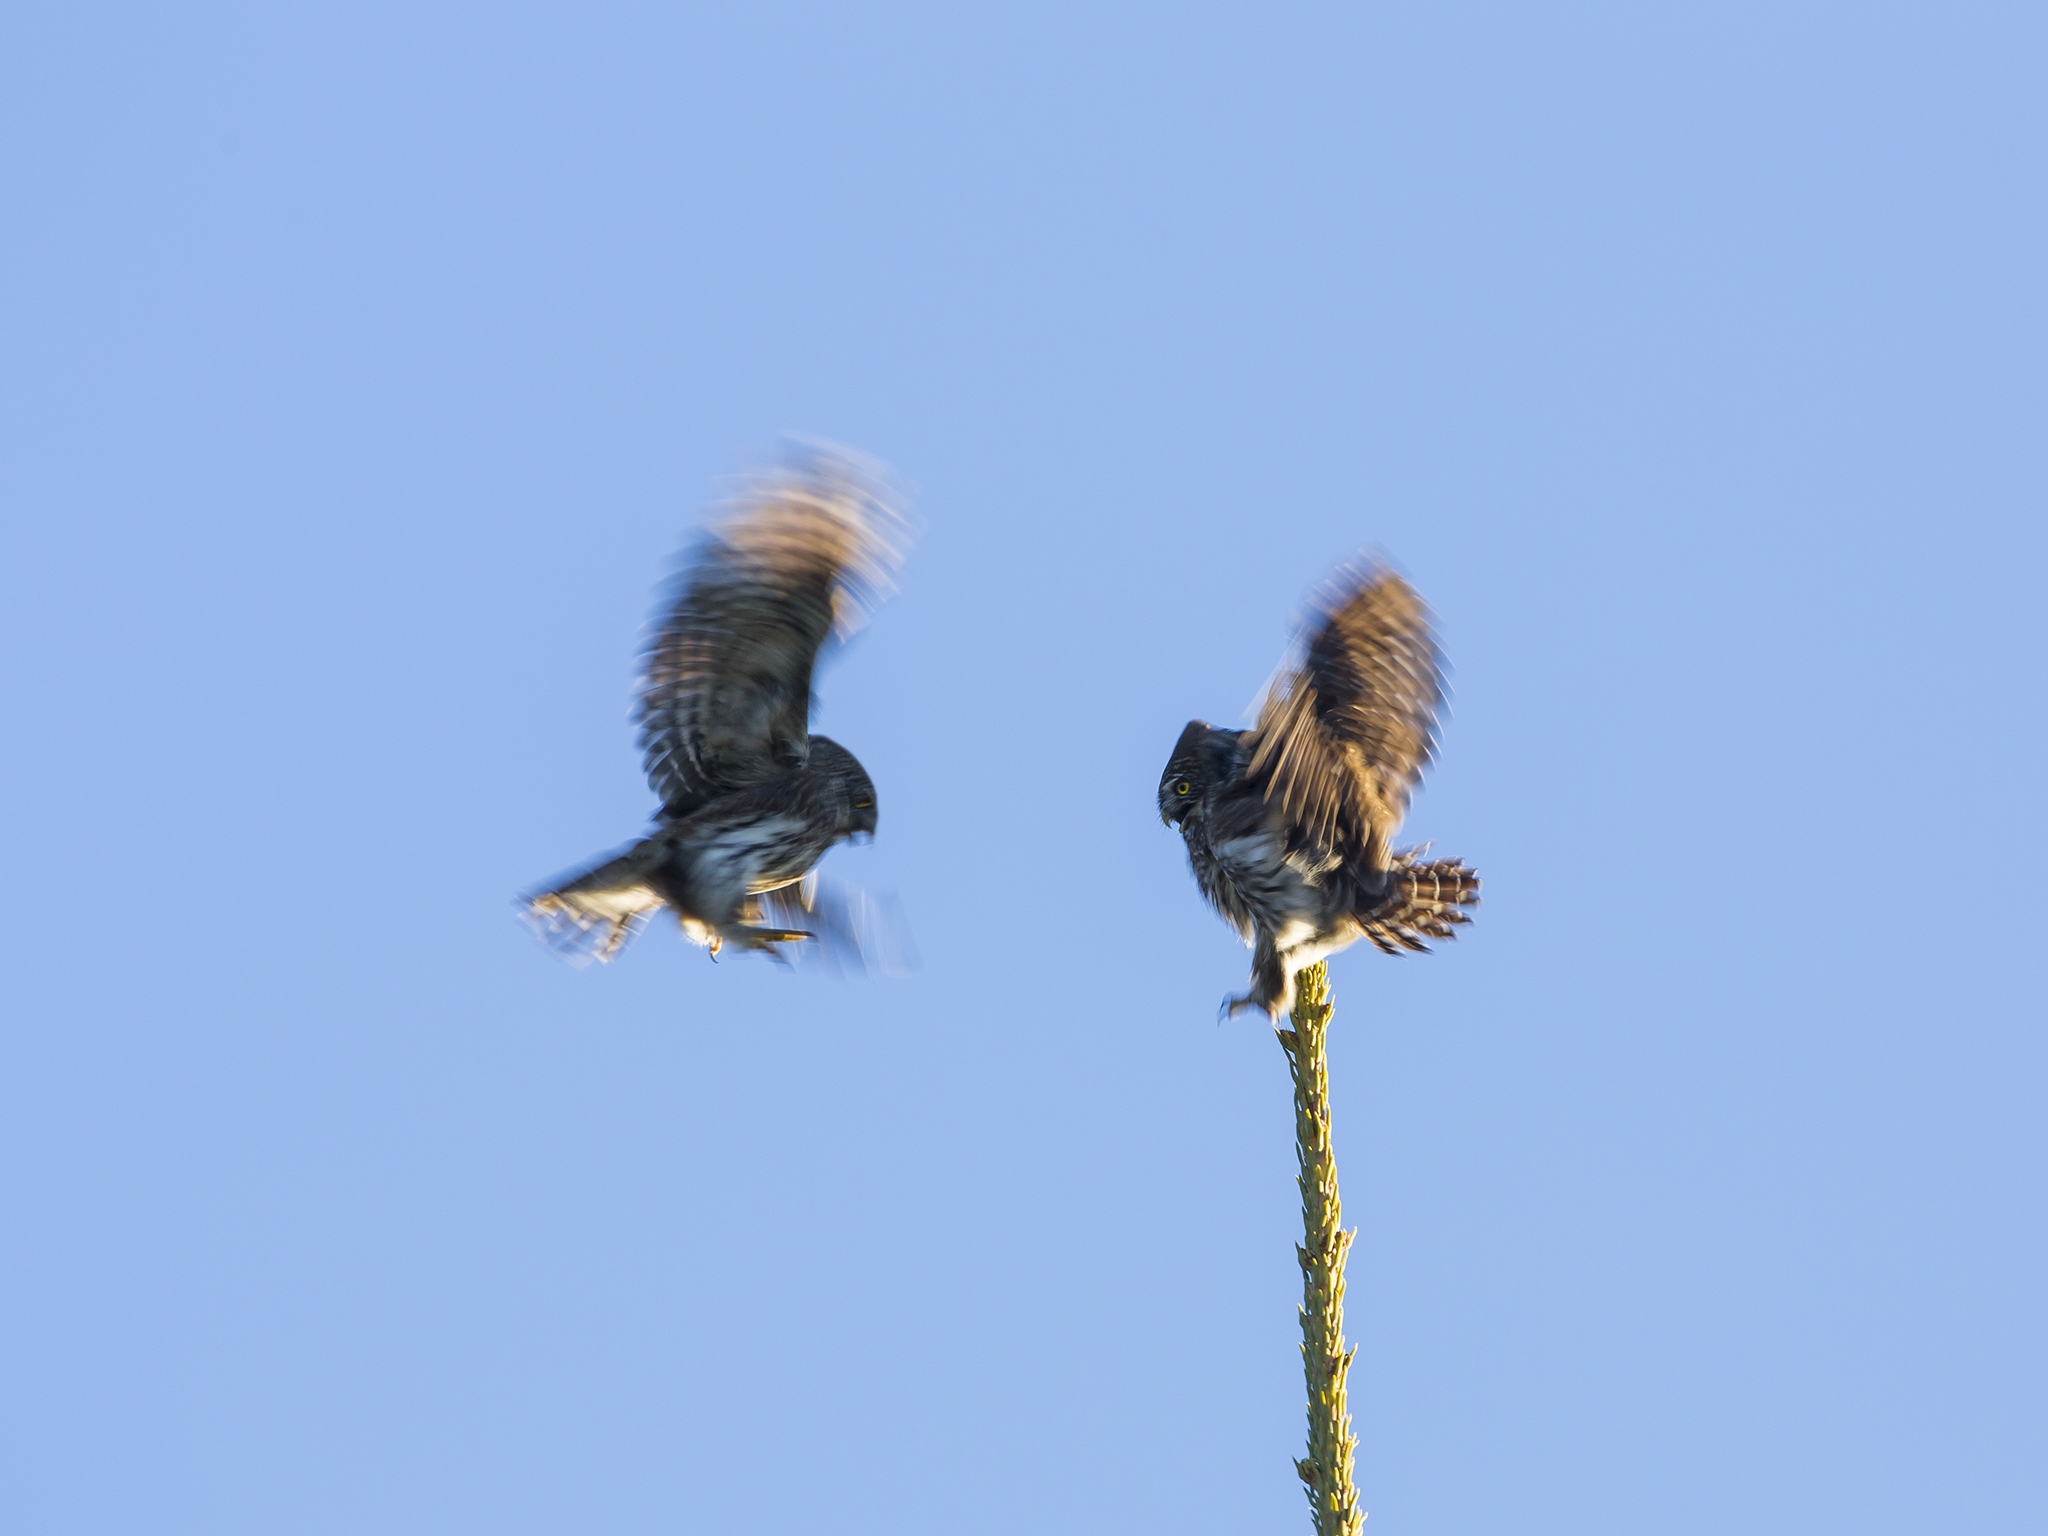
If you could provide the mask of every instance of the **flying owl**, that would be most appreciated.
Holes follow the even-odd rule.
[[[821,937],[858,946],[859,901],[820,898],[812,870],[838,842],[872,838],[879,818],[875,786],[852,752],[808,728],[814,671],[822,645],[850,634],[887,592],[908,540],[904,520],[881,490],[880,474],[842,455],[815,450],[754,486],[731,515],[710,529],[683,565],[643,655],[636,713],[645,772],[661,803],[650,835],[588,869],[520,899],[527,920],[549,945],[575,962],[608,961],[664,906],[673,912],[685,937],[717,956],[726,946],[781,957],[777,944]]]
[[[1223,1004],[1226,1015],[1257,1007],[1275,1020],[1293,1006],[1295,972],[1366,937],[1387,954],[1426,949],[1423,936],[1450,938],[1478,900],[1479,878],[1458,859],[1424,860],[1422,849],[1394,850],[1392,841],[1435,742],[1436,710],[1442,700],[1440,659],[1423,602],[1405,580],[1381,566],[1343,570],[1318,597],[1298,661],[1284,664],[1267,691],[1252,729],[1238,732],[1190,721],[1175,746],[1158,787],[1159,814],[1184,837],[1192,870],[1203,895],[1254,950],[1251,988]]]

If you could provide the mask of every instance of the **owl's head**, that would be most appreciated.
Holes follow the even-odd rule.
[[[1206,792],[1229,776],[1233,749],[1239,733],[1216,729],[1200,720],[1189,722],[1171,755],[1158,787],[1158,803],[1162,820],[1170,826],[1184,827],[1189,817],[1201,810]]]
[[[824,774],[832,785],[842,836],[851,839],[863,836],[871,842],[877,827],[877,798],[872,780],[851,753],[829,738],[812,735],[809,743],[811,768]]]

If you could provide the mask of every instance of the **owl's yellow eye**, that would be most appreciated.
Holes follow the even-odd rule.
[[[855,808],[868,808],[872,806],[873,802],[870,798],[862,797],[854,801]]]
[[[1174,792],[1180,796],[1185,796],[1189,794],[1191,790],[1191,786],[1188,780],[1180,780],[1174,787]]]

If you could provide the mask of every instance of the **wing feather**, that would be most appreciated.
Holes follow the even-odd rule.
[[[754,486],[732,514],[710,529],[683,566],[643,656],[636,714],[645,770],[669,817],[683,815],[712,796],[761,782],[807,761],[813,672],[821,645],[850,634],[888,591],[907,542],[904,518],[884,491],[881,470],[839,450],[812,450]]]
[[[786,955],[798,965],[813,965],[840,976],[904,976],[918,968],[918,954],[899,901],[892,894],[877,898],[855,886],[819,877],[813,869],[802,880],[753,897],[759,918],[771,926],[811,932],[812,940],[793,946]]]
[[[1377,868],[1389,868],[1391,838],[1407,810],[1409,796],[1435,749],[1437,710],[1442,701],[1441,661],[1424,604],[1409,583],[1384,566],[1366,565],[1341,572],[1319,597],[1300,660],[1277,675],[1260,708],[1247,775],[1314,841],[1337,849],[1356,848]]]

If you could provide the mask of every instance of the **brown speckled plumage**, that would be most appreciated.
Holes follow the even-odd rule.
[[[810,910],[809,897],[787,898],[832,845],[877,828],[876,794],[868,774],[845,747],[808,731],[814,667],[822,645],[853,630],[881,594],[904,549],[904,522],[879,491],[880,477],[840,453],[813,452],[754,488],[733,514],[712,528],[684,564],[645,651],[636,715],[648,781],[662,802],[651,834],[594,866],[521,899],[527,919],[550,945],[571,959],[608,961],[663,906],[673,910],[685,935],[716,953],[727,944],[774,953],[777,943],[816,936],[816,928],[760,925],[764,895],[782,891],[770,914],[784,920]]]
[[[1181,831],[1198,885],[1212,905],[1254,950],[1252,987],[1224,1004],[1228,1012],[1256,1006],[1276,1018],[1291,1006],[1294,972],[1365,937],[1387,954],[1426,949],[1425,938],[1450,938],[1478,899],[1479,877],[1459,860],[1424,860],[1420,850],[1396,851],[1392,845],[1413,789],[1434,751],[1437,710],[1442,700],[1440,658],[1422,601],[1404,579],[1381,566],[1343,571],[1322,593],[1299,661],[1277,675],[1250,730],[1237,732],[1190,721],[1171,755],[1157,792],[1161,817]]]

